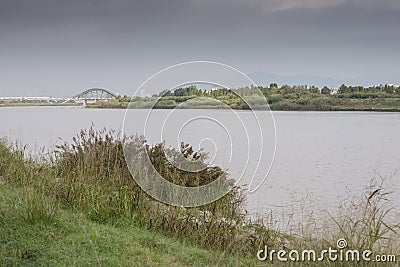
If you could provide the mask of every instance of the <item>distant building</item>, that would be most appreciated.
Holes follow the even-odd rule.
[[[339,89],[331,88],[331,94],[330,92],[331,95],[338,94]]]

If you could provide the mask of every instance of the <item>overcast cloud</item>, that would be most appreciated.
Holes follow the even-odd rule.
[[[395,0],[305,0],[301,1],[275,0],[262,1],[224,0],[118,1],[98,0],[94,1],[26,0],[0,0],[0,62],[1,72],[0,95],[38,95],[69,96],[86,88],[101,87],[125,94],[132,94],[141,83],[152,74],[170,65],[191,60],[211,60],[231,65],[247,73],[274,73],[283,77],[292,76],[317,76],[326,77],[326,81],[348,81],[370,83],[400,83],[399,51],[400,35],[400,2]]]

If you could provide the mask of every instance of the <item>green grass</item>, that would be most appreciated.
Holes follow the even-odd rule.
[[[143,229],[123,221],[114,225],[97,223],[90,220],[82,213],[78,211],[67,210],[59,208],[51,199],[38,195],[33,196],[29,191],[0,184],[0,263],[5,266],[86,266],[90,265],[99,266],[206,266],[237,265],[241,264],[232,257],[220,252],[213,252],[166,237],[156,232]],[[31,217],[28,212],[34,212],[35,216]],[[40,199],[40,205],[33,199]],[[33,201],[34,205],[26,205]]]

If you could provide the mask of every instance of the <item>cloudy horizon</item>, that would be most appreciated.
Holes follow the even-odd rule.
[[[77,1],[41,0],[37,1],[17,0],[0,0],[1,68],[2,72],[0,96],[35,95],[70,96],[86,88],[99,87],[123,94],[133,94],[139,85],[151,75],[164,68],[182,62],[198,60],[210,60],[230,65],[250,75],[254,75],[263,83],[280,79],[280,83],[324,83],[333,86],[341,82],[358,83],[364,85],[384,83],[400,84],[400,74],[398,46],[400,39],[400,2],[393,0],[362,0],[348,1],[344,0],[262,1],[224,0],[120,1]]]

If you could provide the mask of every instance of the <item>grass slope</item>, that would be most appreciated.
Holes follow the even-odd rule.
[[[62,210],[46,197],[40,196],[36,193],[3,185],[0,185],[0,263],[4,266],[86,266],[90,265],[99,266],[196,266],[241,265],[222,253],[215,253],[193,246],[175,241],[160,234],[136,227],[122,221],[119,225],[100,224],[87,219],[82,213],[69,210]]]

